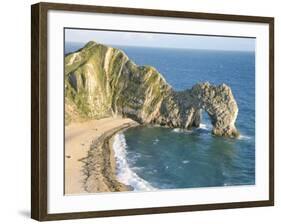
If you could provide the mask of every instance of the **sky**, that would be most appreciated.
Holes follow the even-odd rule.
[[[131,46],[146,47],[174,48],[189,49],[221,50],[238,51],[255,51],[255,38],[248,38],[226,37],[209,36],[191,35],[165,34],[145,33],[131,32],[109,31],[92,30],[72,29],[65,29],[65,42],[71,42],[86,43],[92,40],[102,44],[111,45]]]

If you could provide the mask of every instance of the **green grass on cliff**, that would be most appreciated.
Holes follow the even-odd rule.
[[[152,113],[163,98],[168,86],[165,81],[157,70],[150,66],[138,66],[128,59],[126,55],[120,50],[111,48],[109,53],[109,48],[103,45],[93,43],[89,43],[82,49],[73,54],[67,55],[65,59],[65,97],[75,104],[79,112],[82,117],[90,117],[95,118],[107,116],[113,111],[120,111],[120,108],[126,107],[136,111],[142,110],[147,114]],[[65,118],[67,122],[71,122],[71,114],[67,114]],[[110,60],[105,62],[106,53]],[[108,67],[104,68],[104,63],[108,63]]]

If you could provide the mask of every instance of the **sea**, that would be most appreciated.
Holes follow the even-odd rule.
[[[202,120],[199,128],[188,130],[142,126],[131,128],[115,136],[113,146],[117,164],[116,174],[119,181],[132,186],[135,191],[148,191],[164,189],[173,189],[251,185],[255,185],[255,52],[181,49],[136,47],[128,46],[113,46],[123,50],[136,64],[154,66],[165,78],[168,83],[176,90],[184,90],[191,87],[199,82],[207,82],[217,85],[224,83],[230,86],[239,108],[236,126],[241,135],[236,139],[212,136],[212,125],[206,112],[202,111]],[[75,51],[82,47],[84,43],[65,43],[65,54]]]

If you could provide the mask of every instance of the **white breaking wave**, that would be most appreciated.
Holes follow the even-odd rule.
[[[189,130],[180,128],[175,128],[171,131],[177,133],[191,133],[192,131],[193,130]]]
[[[212,126],[213,125],[209,124],[200,123],[199,127],[197,128],[210,131],[212,130]],[[175,128],[171,131],[177,133],[190,133],[193,131],[191,130],[179,128]]]
[[[171,131],[173,132],[180,133],[181,131],[181,129],[179,128],[175,128]]]
[[[183,160],[182,163],[185,164],[189,163],[191,161],[187,160]]]
[[[213,125],[209,124],[200,123],[199,128],[205,130],[212,130],[212,126]]]
[[[157,137],[154,141],[153,139],[153,144],[156,145],[154,144],[158,144],[159,140]]]
[[[241,133],[238,138],[240,140],[249,140],[252,138],[249,136],[241,135]]]
[[[124,134],[123,133],[119,133],[115,135],[113,143],[113,147],[115,154],[117,173],[117,178],[121,183],[132,186],[134,189],[134,191],[146,191],[155,190],[155,188],[151,186],[148,182],[141,178],[130,168],[126,158],[126,150],[127,146]]]

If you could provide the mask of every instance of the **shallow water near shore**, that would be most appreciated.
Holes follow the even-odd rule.
[[[224,186],[249,185],[255,184],[255,57],[254,52],[236,52],[166,49],[123,47],[124,52],[139,65],[149,64],[157,68],[174,89],[181,90],[192,87],[195,83],[207,81],[213,84],[225,83],[230,86],[239,107],[239,112],[236,125],[241,135],[238,139],[234,139],[212,136],[211,131],[212,127],[208,115],[202,111],[203,116],[200,127],[192,130],[170,129],[158,127],[136,127],[128,130],[116,138],[116,142],[121,141],[124,152],[123,157],[126,161],[126,166],[116,171],[122,174],[121,181],[132,184],[135,190],[169,189],[199,187]]]
[[[251,142],[251,138],[241,139],[233,139],[217,137],[211,135],[210,130],[204,127],[188,131],[157,127],[146,127],[140,126],[128,130],[123,133],[119,133],[115,138],[114,150],[117,155],[117,171],[119,180],[124,183],[128,184],[138,190],[171,189],[197,187],[225,186],[244,185],[249,185],[254,184],[255,177],[253,153],[249,149]]]
[[[142,126],[131,128],[115,136],[113,146],[115,152],[118,180],[133,187],[137,191],[145,191],[157,189],[168,189],[217,186],[255,185],[255,52],[247,52],[169,49],[116,46],[122,50],[138,65],[151,65],[161,72],[168,83],[176,90],[184,90],[199,82],[209,82],[216,85],[224,83],[230,86],[239,108],[236,126],[241,135],[238,139],[234,139],[212,136],[211,131],[212,127],[208,116],[203,110],[203,117],[200,127],[192,130],[171,129],[158,127],[148,127]],[[84,45],[75,43],[76,45],[66,45],[66,53],[76,50]]]

